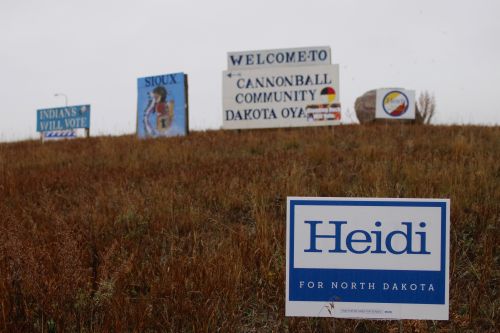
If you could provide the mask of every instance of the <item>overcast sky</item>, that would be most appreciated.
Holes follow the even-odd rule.
[[[68,94],[70,104],[92,104],[91,131],[93,135],[131,133],[135,131],[138,77],[183,71],[189,75],[190,127],[195,130],[220,128],[222,121],[222,72],[226,67],[226,52],[231,51],[309,46],[331,46],[332,62],[340,64],[340,91],[343,110],[353,113],[355,98],[372,88],[394,86],[434,92],[437,100],[437,123],[500,124],[500,41],[500,0],[458,1],[423,0],[415,1],[387,0],[346,1],[284,0],[159,1],[147,0],[0,0],[0,142],[36,137],[36,109],[64,105],[64,100],[53,95],[59,92]],[[350,121],[345,111],[344,120]]]

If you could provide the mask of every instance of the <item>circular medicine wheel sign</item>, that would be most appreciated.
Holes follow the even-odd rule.
[[[387,93],[384,97],[382,102],[384,111],[388,114],[393,117],[398,117],[406,113],[409,107],[409,100],[405,93],[395,90]]]
[[[334,88],[332,87],[326,87],[322,89],[320,93],[323,101],[325,103],[331,103],[335,100],[336,96],[336,92]]]

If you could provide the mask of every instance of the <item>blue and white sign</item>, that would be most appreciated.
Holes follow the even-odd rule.
[[[79,105],[77,106],[72,106],[37,110],[37,132],[57,131],[84,128],[90,128],[90,105]]]
[[[323,198],[289,197],[287,204],[286,283],[286,315],[347,318],[404,319],[449,320],[449,265],[450,203],[448,199],[390,199],[368,198]]]
[[[187,76],[183,73],[169,74],[139,78],[138,81],[138,102],[137,133],[140,138],[168,136],[182,136],[187,135],[188,131],[187,96]]]

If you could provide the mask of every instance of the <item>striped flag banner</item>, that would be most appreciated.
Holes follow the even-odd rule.
[[[76,138],[77,136],[76,131],[74,130],[59,130],[57,131],[51,131],[43,132],[43,140],[59,140]]]

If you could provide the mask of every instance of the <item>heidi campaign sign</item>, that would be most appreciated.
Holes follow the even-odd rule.
[[[331,64],[331,52],[330,47],[309,47],[305,48],[294,48],[284,49],[266,50],[235,52],[229,52],[227,60],[229,70],[237,70],[252,69],[266,67],[284,67],[293,66],[316,65],[326,65]]]
[[[182,136],[188,134],[188,109],[187,86],[187,75],[182,73],[169,74],[139,78],[138,81],[138,100],[137,123],[137,133],[139,137],[144,138],[148,137],[175,136]]]
[[[90,128],[90,105],[81,105],[77,106],[72,106],[37,110],[37,132],[45,132],[67,130],[82,128],[86,129]]]
[[[318,65],[316,66],[305,66],[270,68],[247,70],[230,70],[223,72],[223,129],[240,129],[334,125],[340,123],[339,70],[338,65]]]
[[[287,203],[286,316],[309,316],[351,318],[447,320],[449,315],[449,259],[450,203],[448,199],[390,199],[368,198],[321,198],[289,197]]]
[[[411,90],[407,90],[398,88],[387,88],[385,89],[377,89],[376,94],[376,108],[375,117],[379,119],[415,119],[415,92]]]

